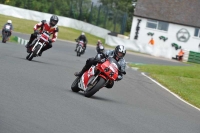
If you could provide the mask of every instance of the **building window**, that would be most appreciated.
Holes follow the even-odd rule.
[[[147,22],[147,23],[146,27],[154,29],[156,29],[165,31],[169,31],[168,30],[169,23],[165,22],[152,20],[148,19]]]
[[[196,28],[195,29],[194,36],[196,37],[200,37],[200,29]]]

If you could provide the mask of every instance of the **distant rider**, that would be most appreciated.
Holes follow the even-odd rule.
[[[12,21],[11,20],[7,20],[7,21],[6,25],[5,23],[2,29],[2,34],[3,36],[3,32],[6,31],[9,33],[8,36],[8,40],[9,38],[12,34],[13,28]]]
[[[117,81],[121,80],[123,78],[123,74],[126,74],[125,70],[126,66],[126,63],[124,57],[126,53],[126,50],[124,46],[123,45],[119,45],[117,46],[116,46],[115,50],[109,51],[104,52],[106,53],[99,53],[94,57],[87,59],[85,66],[84,66],[80,72],[77,72],[73,75],[80,77],[84,74],[83,73],[87,71],[92,65],[96,65],[99,62],[103,62],[107,59],[105,58],[111,57],[115,59],[119,64],[121,67],[118,73],[118,76]],[[115,82],[111,81],[105,86],[108,88],[112,88],[114,84],[114,83]]]
[[[96,45],[96,49],[97,53],[102,53],[102,49],[104,52],[104,47],[101,41],[99,40],[98,40]]]
[[[82,32],[80,36],[76,39],[77,42],[82,41],[84,42],[84,49],[83,54],[85,52],[87,45],[88,42],[84,32]],[[78,44],[76,44],[76,45],[75,52],[78,46]]]
[[[50,39],[49,37],[49,42],[46,46],[42,48],[41,53],[39,53],[39,56],[41,56],[43,51],[47,50],[48,49],[52,48],[52,42],[55,42],[57,40],[57,36],[58,36],[59,29],[57,25],[57,24],[59,20],[57,16],[56,15],[52,15],[54,16],[51,16],[50,21],[48,22],[45,20],[43,20],[35,25],[34,28],[34,33],[31,34],[29,41],[25,47],[27,48],[27,52],[29,53],[31,52],[30,47],[31,43],[32,45],[33,40],[37,38],[37,35],[43,32],[43,31],[47,31],[48,33],[52,34],[52,38]]]

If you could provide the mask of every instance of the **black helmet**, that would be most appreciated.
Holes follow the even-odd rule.
[[[123,45],[119,45],[117,46],[116,47],[114,53],[116,57],[121,58],[123,58],[125,56],[126,52],[126,50],[124,46]]]
[[[51,16],[50,21],[50,26],[52,26],[52,27],[56,25],[57,24],[59,20],[57,16],[56,15],[52,15],[54,16]]]

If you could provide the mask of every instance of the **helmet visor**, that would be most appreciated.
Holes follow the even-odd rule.
[[[50,20],[52,21],[50,22],[52,26],[55,26],[57,23],[58,22],[54,20]]]
[[[52,19],[51,24],[56,25],[57,23],[57,21],[53,20]]]
[[[121,52],[117,52],[117,57],[119,58],[123,58],[124,56],[125,55]]]

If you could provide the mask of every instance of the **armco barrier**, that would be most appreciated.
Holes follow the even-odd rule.
[[[196,63],[200,64],[200,53],[191,51],[190,50],[189,55],[188,62]]]

